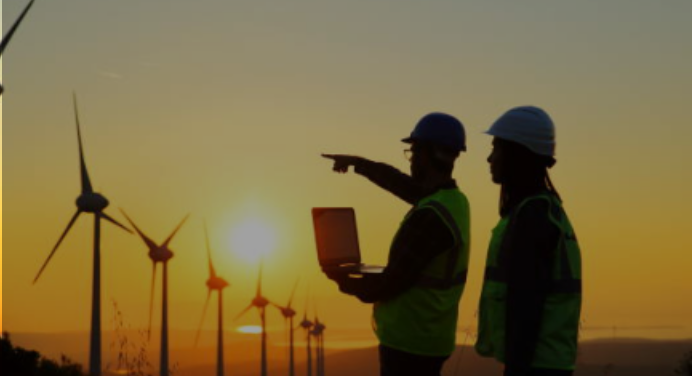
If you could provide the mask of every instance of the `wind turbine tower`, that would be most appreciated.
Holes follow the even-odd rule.
[[[312,376],[312,359],[311,338],[311,328],[315,325],[307,319],[307,309],[308,311],[307,303],[306,299],[306,305],[303,319],[299,325],[306,332],[307,360],[307,376]]]
[[[163,282],[162,313],[161,346],[160,363],[160,376],[169,376],[168,326],[168,262],[174,255],[169,246],[170,242],[189,216],[185,216],[175,229],[161,245],[157,245],[154,241],[140,230],[125,212],[121,209],[122,214],[124,215],[145,243],[149,249],[148,257],[152,260],[153,268],[153,273],[150,297],[149,336],[151,335],[151,320],[153,309],[153,302],[156,273],[156,267],[158,263],[163,263]]]
[[[289,337],[289,376],[295,376],[294,355],[294,330],[293,319],[297,312],[292,308],[292,303],[298,283],[298,281],[296,281],[288,302],[286,306],[284,307],[274,304],[275,307],[279,309],[286,322],[286,326],[288,331]]]
[[[311,333],[315,337],[316,345],[316,372],[317,376],[324,376],[325,372],[324,340],[324,331],[327,327],[318,319],[320,318],[316,317]]]
[[[93,264],[92,295],[92,309],[90,343],[89,372],[90,376],[101,376],[101,300],[100,247],[101,222],[102,218],[131,233],[131,231],[103,211],[109,205],[109,201],[101,194],[94,192],[85,163],[79,121],[76,94],[73,94],[74,107],[79,147],[81,180],[81,195],[76,199],[77,211],[73,216],[36,276],[33,282],[35,284],[56,252],[59,246],[81,213],[93,213],[95,218],[94,225]]]
[[[209,268],[210,276],[206,283],[208,290],[207,298],[204,307],[202,316],[197,333],[195,342],[195,346],[197,346],[200,334],[202,324],[204,320],[212,292],[214,290],[218,291],[218,323],[217,346],[217,376],[224,376],[223,339],[223,289],[229,286],[228,282],[222,278],[218,277],[212,262],[211,255],[211,251],[208,233],[206,226],[205,227],[205,234]]]
[[[258,309],[260,317],[262,330],[261,335],[261,376],[267,376],[267,345],[266,322],[266,306],[272,303],[262,295],[261,287],[262,285],[262,276],[263,264],[260,263],[259,275],[256,294],[251,303],[242,311],[236,316],[234,320],[237,320],[252,308],[255,307]]]

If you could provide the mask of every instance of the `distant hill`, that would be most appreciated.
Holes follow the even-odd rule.
[[[607,376],[675,376],[674,370],[682,358],[684,353],[692,350],[692,340],[678,341],[659,341],[633,339],[629,340],[598,340],[581,343],[579,365],[575,376],[603,376],[608,371]],[[370,348],[358,350],[344,351],[329,356],[327,360],[327,372],[329,376],[347,376],[351,375],[366,376],[378,376],[377,348]],[[459,346],[453,356],[447,362],[443,371],[443,376],[464,376],[468,375],[479,376],[502,376],[502,367],[492,359],[482,358],[477,355],[471,346]],[[240,373],[244,376],[249,376],[254,373]]]
[[[580,345],[579,365],[575,376],[601,376],[607,374],[611,376],[675,376],[673,371],[686,352],[692,351],[692,339],[670,341],[639,339],[588,340]],[[41,334],[12,333],[13,343],[28,349],[33,349],[57,359],[62,353],[84,365],[87,360],[87,335],[83,333]],[[375,376],[379,375],[377,347],[369,347],[349,350],[327,349],[326,369],[328,376]],[[256,376],[259,372],[259,343],[256,337],[246,337],[230,336],[225,347],[227,374],[235,376]],[[215,348],[212,340],[195,349],[191,346],[183,347],[173,347],[170,355],[173,363],[177,363],[176,376],[214,376]],[[469,375],[478,376],[502,376],[502,367],[491,359],[479,358],[471,346],[459,347],[446,364],[443,376]],[[280,346],[269,346],[269,375],[285,375],[287,367],[287,348]],[[306,354],[304,343],[296,348],[296,366],[298,375],[306,375]],[[112,341],[112,334],[104,334],[104,365],[117,351],[109,345]],[[155,341],[148,347],[150,363],[158,364]]]

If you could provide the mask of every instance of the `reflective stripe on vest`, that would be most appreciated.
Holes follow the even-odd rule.
[[[455,286],[461,286],[465,284],[467,280],[467,275],[468,271],[466,270],[448,279],[443,279],[426,276],[421,276],[417,282],[415,286],[427,288],[438,289],[442,290],[451,288]]]
[[[582,290],[581,279],[571,278],[569,275],[567,278],[563,278],[551,281],[551,286],[546,287],[546,292],[551,293],[581,293]],[[498,267],[486,267],[484,280],[487,280],[502,283],[507,283],[506,274]]]

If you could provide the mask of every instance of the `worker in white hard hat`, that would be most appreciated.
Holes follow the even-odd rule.
[[[577,340],[582,296],[580,249],[573,229],[562,205],[562,201],[547,172],[555,163],[555,130],[553,122],[546,112],[537,107],[525,106],[511,109],[499,118],[486,133],[493,136],[493,150],[488,158],[493,182],[501,186],[500,203],[500,221],[493,231],[487,258],[479,311],[478,338],[475,347],[479,355],[496,358],[505,365],[504,376],[568,376],[573,374],[577,352]]]
[[[336,282],[343,293],[355,296],[364,303],[374,303],[373,314],[374,329],[380,343],[380,371],[382,376],[414,375],[419,376],[439,376],[443,365],[455,348],[458,307],[465,285],[469,255],[470,236],[469,229],[469,205],[465,195],[461,192],[452,176],[455,160],[466,147],[463,125],[455,117],[440,113],[431,113],[420,119],[410,136],[402,140],[412,146],[405,151],[410,163],[411,176],[385,164],[373,162],[361,157],[342,155],[322,155],[334,161],[333,169],[344,174],[352,165],[356,172],[413,206],[404,218],[391,244],[387,266],[381,274],[369,274],[363,278],[352,278],[347,274],[324,270],[328,277]]]

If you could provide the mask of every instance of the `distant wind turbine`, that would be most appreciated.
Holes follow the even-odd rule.
[[[0,56],[1,56],[16,30],[32,6],[35,0],[31,0],[19,17],[12,26],[0,43]],[[4,88],[0,82],[0,96],[4,92]]]
[[[325,369],[324,344],[324,331],[327,327],[321,322],[316,314],[314,323],[310,334],[315,337],[316,347],[316,376],[324,376]]]
[[[288,332],[289,342],[289,376],[295,376],[294,357],[294,330],[293,319],[297,312],[292,308],[292,304],[296,289],[299,281],[296,281],[291,294],[288,302],[286,306],[284,307],[274,304],[275,307],[279,309],[286,322],[286,327]]]
[[[311,328],[315,325],[307,319],[308,303],[307,296],[306,301],[303,320],[299,324],[302,329],[306,332],[307,362],[307,376],[312,376],[312,358],[311,339],[312,335],[311,334]]]
[[[153,302],[156,273],[156,266],[160,261],[163,265],[163,283],[162,314],[161,348],[160,361],[160,376],[169,376],[168,329],[168,270],[167,268],[168,262],[174,255],[170,249],[169,244],[180,228],[188,218],[189,214],[185,216],[175,229],[163,243],[159,245],[141,231],[124,211],[121,209],[122,213],[127,219],[145,243],[149,249],[148,257],[152,260],[153,266],[153,274],[151,287],[150,304],[149,327],[148,333],[150,338],[151,332],[151,326],[153,307]]]
[[[93,376],[101,376],[101,287],[100,264],[100,242],[101,222],[102,218],[131,233],[131,231],[103,211],[109,205],[109,201],[101,194],[94,192],[85,163],[81,136],[76,94],[73,94],[74,107],[79,147],[81,179],[81,195],[76,199],[77,210],[37,274],[33,282],[35,284],[56,252],[59,246],[81,213],[93,213],[95,217],[94,228],[94,234],[92,296],[92,306],[89,374]],[[3,49],[6,42],[3,40]]]
[[[258,309],[261,321],[262,330],[261,335],[261,376],[267,376],[267,346],[266,323],[266,306],[272,303],[264,297],[263,298],[261,289],[262,281],[262,277],[263,263],[260,263],[259,275],[256,294],[251,303],[233,319],[236,320],[240,318],[252,308],[255,307]]]
[[[223,341],[223,300],[222,295],[223,289],[229,286],[228,282],[217,276],[211,257],[211,251],[208,233],[206,225],[205,226],[205,232],[207,252],[210,276],[206,283],[208,290],[207,298],[205,303],[201,320],[198,329],[195,341],[195,346],[197,346],[201,329],[206,313],[211,295],[213,290],[218,291],[218,323],[217,346],[217,376],[224,376]]]

